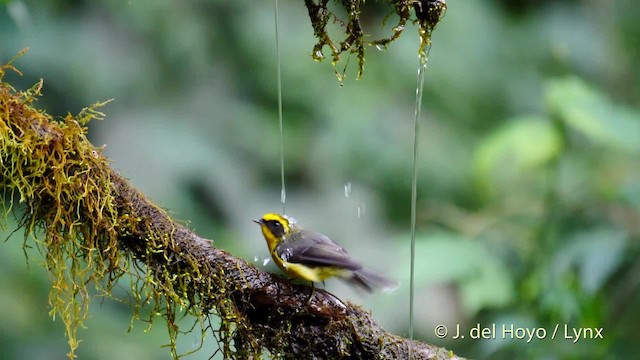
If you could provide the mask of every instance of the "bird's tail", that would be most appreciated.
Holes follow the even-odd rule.
[[[347,281],[369,292],[372,292],[377,289],[380,289],[386,292],[395,289],[399,284],[395,281],[391,280],[387,278],[381,274],[373,270],[365,268],[362,268],[355,271],[351,272],[351,276],[347,278]]]

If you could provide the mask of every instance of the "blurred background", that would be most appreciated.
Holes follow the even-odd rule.
[[[447,14],[435,31],[426,75],[420,149],[416,275],[416,337],[473,359],[610,359],[639,357],[640,289],[640,40],[639,6],[635,0],[511,1],[450,1]],[[30,50],[15,63],[25,76],[10,75],[4,80],[21,90],[44,78],[44,95],[36,104],[59,118],[100,100],[115,99],[103,109],[107,119],[90,123],[89,137],[96,146],[105,145],[113,167],[159,205],[218,246],[269,271],[275,271],[258,228],[251,220],[267,212],[281,212],[279,140],[273,1],[73,0],[0,0],[0,62],[5,63],[27,46]],[[418,37],[413,25],[385,51],[367,48],[364,77],[356,81],[356,58],[351,58],[343,87],[337,81],[330,62],[316,63],[309,57],[315,40],[303,1],[279,1],[287,213],[304,226],[328,234],[366,264],[383,271],[402,284],[394,292],[366,295],[354,292],[338,280],[327,281],[325,288],[368,309],[386,329],[407,337],[408,331],[411,168]],[[1,232],[0,275],[0,359],[64,359],[68,350],[62,321],[50,319],[47,298],[50,282],[37,250],[22,248],[22,233],[12,220]],[[128,333],[132,309],[114,300],[95,298],[85,329],[80,329],[79,359],[168,359],[166,327],[159,319],[149,331],[146,324],[136,320]],[[476,325],[547,330],[547,339],[494,339],[490,340],[452,339],[457,325],[466,333]],[[374,36],[389,34],[396,17],[381,25],[390,8],[382,2],[366,1],[363,14],[365,31]],[[564,328],[602,328],[603,339],[564,340]],[[179,347],[184,353],[198,347],[198,332],[179,337]],[[218,347],[210,338],[202,350],[188,358],[207,359]],[[433,330],[441,323],[450,329],[445,339],[436,338]],[[550,334],[558,323],[561,331],[553,341]]]

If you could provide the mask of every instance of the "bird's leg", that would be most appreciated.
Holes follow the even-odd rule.
[[[312,280],[311,283],[311,289],[310,296],[308,300],[307,305],[310,305],[315,293],[315,284]]]

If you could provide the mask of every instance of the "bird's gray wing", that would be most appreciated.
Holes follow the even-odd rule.
[[[343,268],[354,271],[362,268],[362,265],[357,262],[340,246],[324,235],[305,231],[291,234],[288,239],[277,245],[276,250],[283,260],[294,263],[303,263],[309,266],[333,266]]]

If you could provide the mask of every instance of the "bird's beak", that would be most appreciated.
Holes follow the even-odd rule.
[[[257,219],[259,220],[254,219],[253,222],[258,223],[256,224],[262,225],[264,223],[262,219]]]

